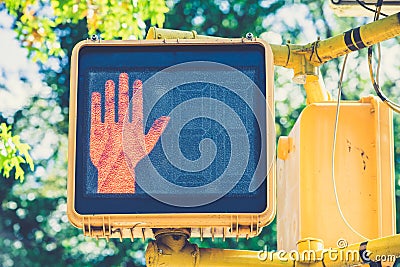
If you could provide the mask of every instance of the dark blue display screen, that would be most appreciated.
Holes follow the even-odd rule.
[[[267,193],[265,180],[256,191],[248,191],[257,168],[266,169],[265,163],[260,162],[265,125],[260,125],[260,118],[265,118],[265,107],[260,107],[260,98],[265,98],[266,74],[265,51],[261,45],[182,45],[178,46],[85,46],[79,51],[77,101],[75,208],[81,214],[191,213],[253,213],[265,211],[267,204]]]

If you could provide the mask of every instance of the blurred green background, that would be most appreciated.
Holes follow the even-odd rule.
[[[0,266],[144,266],[144,251],[146,243],[142,241],[96,240],[84,237],[81,232],[70,225],[66,215],[67,156],[70,57],[74,44],[93,34],[98,34],[104,39],[141,39],[150,26],[187,30],[195,30],[200,34],[228,37],[242,37],[249,31],[273,44],[283,44],[287,42],[303,44],[314,41],[319,37],[323,39],[343,32],[353,27],[370,22],[372,18],[338,18],[328,6],[328,0],[259,0],[196,0],[192,1],[164,0],[149,1],[145,0],[82,0],[0,0],[0,123],[4,123],[0,128]],[[301,87],[291,82],[293,72],[276,66],[275,71],[276,125],[277,135],[287,135],[305,104],[305,95]],[[365,50],[350,55],[343,83],[343,99],[355,100],[374,92],[369,78]],[[396,102],[400,102],[400,92],[395,89],[400,87],[398,58],[399,42],[399,38],[382,43],[382,64],[380,80],[383,91]],[[273,250],[276,246],[276,225],[272,222],[258,238],[234,240],[191,240],[203,247],[261,250],[266,244]],[[335,59],[322,66],[321,70],[328,90],[335,98],[342,59]],[[395,116],[396,200],[400,197],[399,175],[400,157],[400,116]]]

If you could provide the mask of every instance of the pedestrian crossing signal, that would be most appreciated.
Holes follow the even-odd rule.
[[[252,236],[257,235],[261,227],[271,222],[275,213],[275,193],[274,158],[275,142],[273,104],[273,78],[272,55],[269,45],[259,40],[232,39],[205,41],[193,40],[157,41],[83,41],[74,48],[71,63],[71,90],[68,191],[68,213],[71,223],[84,230],[85,234],[92,236],[115,237],[115,229],[119,229],[120,238],[130,236],[140,229],[175,227],[191,228],[194,235],[212,227],[215,235],[232,236],[245,235]]]

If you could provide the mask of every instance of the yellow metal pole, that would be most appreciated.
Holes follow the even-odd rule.
[[[325,89],[325,85],[322,77],[318,76],[311,75],[307,75],[306,80],[306,81],[303,85],[306,92],[307,98],[307,105],[313,103],[332,100],[332,98],[329,92]]]
[[[234,267],[253,266],[255,267],[260,266],[279,267],[294,266],[295,262],[289,258],[287,254],[285,255],[278,255],[278,253],[272,252],[237,250],[217,249],[206,249],[200,248],[200,252],[199,263],[198,267]]]
[[[386,266],[400,256],[400,235],[396,235],[354,244],[340,248],[325,248],[321,247],[322,243],[315,239],[304,240],[298,251],[258,251],[234,250],[207,248],[198,248],[196,244],[191,244],[188,240],[189,234],[183,230],[175,229],[170,232],[166,229],[163,229],[161,234],[156,234],[156,241],[151,241],[146,251],[146,262],[148,267],[164,266],[175,267],[185,266],[190,267],[231,267],[252,266],[257,267],[259,266],[282,267],[290,266],[331,267],[354,266],[374,262],[381,262],[382,266]]]
[[[270,44],[274,57],[274,65],[294,69],[294,76],[293,80],[297,83],[304,85],[307,95],[307,103],[310,104],[315,102],[330,101],[330,96],[325,88],[322,80],[319,76],[319,71],[318,66],[332,59],[366,47],[395,37],[400,35],[400,12],[388,17],[350,30],[342,34],[324,40],[320,40],[304,45],[294,45],[290,44],[284,45],[280,45]],[[194,31],[184,31],[164,29],[160,29],[151,27],[145,39],[221,39],[221,37],[214,37],[199,35]]]
[[[295,55],[304,55],[306,60],[314,66],[318,66],[330,60],[358,50],[395,37],[400,35],[400,12],[377,21],[350,30],[342,34],[324,40],[320,40],[304,45],[278,45],[270,44],[272,50],[274,55],[274,65],[290,68],[294,68],[299,63]],[[214,39],[222,37],[215,37],[199,35],[194,31],[186,31],[163,29],[153,27],[149,29],[146,39]]]
[[[306,91],[308,104],[318,102],[330,100],[330,96],[325,87],[321,77],[319,75],[319,69],[308,62],[307,61],[305,55],[296,53],[297,50],[301,50],[305,47],[296,45],[280,45],[270,44],[274,58],[274,65],[281,66],[294,69],[294,83],[303,84]],[[196,31],[182,31],[178,30],[162,29],[151,27],[148,32],[146,38],[150,40],[155,39],[224,39],[220,37],[213,37],[201,35],[198,35]]]
[[[152,27],[147,31],[146,39],[150,40],[159,39],[211,39],[209,40],[216,39],[226,39],[226,38],[202,35],[198,35],[196,31],[185,31],[168,29],[164,29]],[[278,45],[270,44],[274,55],[274,65],[287,67],[285,66],[288,61],[289,47],[287,46]]]
[[[384,18],[348,31],[342,34],[323,40],[312,43],[305,46],[305,51],[310,59],[311,64],[318,66],[330,60],[352,52],[378,43],[395,37],[400,35],[400,12]],[[312,49],[313,45],[315,48],[313,53]]]
[[[198,35],[196,31],[192,30],[193,31],[183,31],[179,30],[165,29],[153,27],[151,27],[148,31],[146,37],[146,39],[151,39],[149,40],[158,39],[221,39],[221,37],[215,37],[202,35]]]
[[[155,241],[150,241],[146,251],[146,263],[148,267],[166,266],[171,267],[236,267],[249,266],[290,267],[294,266],[294,260],[290,259],[288,254],[264,251],[231,250],[221,249],[208,249],[198,248],[196,244],[191,244],[188,240],[190,233],[185,229],[159,229],[155,231]]]
[[[371,261],[374,262],[381,262],[384,267],[384,263],[393,262],[395,259],[400,257],[400,235],[396,235],[354,244],[342,249],[334,249],[340,253],[335,253],[335,257],[329,257],[328,250],[325,250],[323,263],[325,267],[334,267],[351,266],[368,263]]]

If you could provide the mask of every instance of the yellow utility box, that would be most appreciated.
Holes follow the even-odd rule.
[[[392,111],[383,103],[373,96],[363,98],[358,102],[342,101],[340,106],[334,162],[334,175],[339,205],[337,205],[332,174],[332,156],[336,106],[335,102],[316,103],[306,107],[300,116],[288,137],[281,137],[278,143],[277,178],[277,213],[278,249],[290,250],[295,249],[297,241],[306,238],[316,238],[324,240],[324,248],[337,247],[338,239],[344,239],[350,244],[364,240],[349,227],[349,226],[368,239],[372,239],[395,234],[395,204],[394,181],[393,144]],[[341,216],[339,207],[348,223]]]

